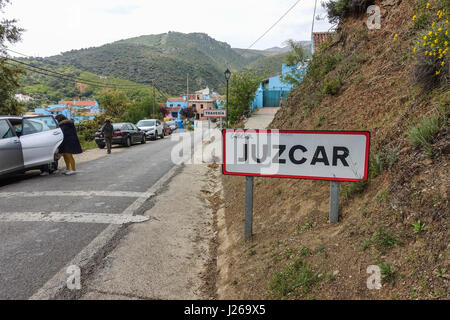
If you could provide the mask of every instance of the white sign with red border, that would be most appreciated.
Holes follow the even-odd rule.
[[[227,113],[225,109],[209,109],[203,111],[203,116],[209,118],[223,118],[227,117]]]
[[[223,131],[223,174],[231,175],[301,179],[356,182],[368,179],[370,132],[348,131],[312,131],[290,130],[238,130],[228,129]]]

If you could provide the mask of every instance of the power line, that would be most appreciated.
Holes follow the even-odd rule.
[[[61,76],[73,78],[81,83],[93,85],[104,86],[105,84],[93,80],[89,80],[72,76],[60,73],[60,72],[55,71],[51,70],[25,63],[21,61],[7,57],[5,57],[5,58],[24,65],[44,71],[57,74]],[[130,84],[131,85],[125,84],[114,84],[114,88],[134,88],[149,87],[149,85],[141,84],[142,85],[136,84],[138,85]],[[29,56],[9,49],[8,49],[7,50],[26,57],[33,58]],[[107,85],[105,86],[109,87],[111,87]]]
[[[77,83],[83,83],[81,82],[71,78],[56,74],[52,73],[49,73],[45,71],[41,71],[34,69],[26,67],[22,67],[25,69],[29,71],[43,75],[61,79],[67,81]],[[113,88],[112,86],[95,84],[88,84],[90,85],[107,88]],[[15,63],[5,61],[5,63],[16,67],[19,66]],[[88,83],[84,83],[82,84],[86,84]]]
[[[276,20],[278,21],[270,27],[266,32],[255,41],[248,49],[250,49],[264,37],[282,20],[296,7],[301,0],[298,0],[293,6],[289,8],[289,9],[286,13],[282,15],[280,19]]]
[[[68,81],[85,84],[88,85],[96,86],[108,88],[119,88],[113,85],[109,85],[92,81],[93,82],[79,79],[75,77],[54,71],[53,71],[28,64],[14,59],[6,58],[5,59],[15,62],[11,63],[7,62],[8,64],[16,66],[19,64],[23,66],[23,68],[29,71],[34,72],[41,74],[58,78]]]

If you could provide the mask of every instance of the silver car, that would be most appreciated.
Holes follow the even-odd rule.
[[[145,133],[146,137],[146,139],[150,139],[155,140],[159,138],[164,138],[165,134],[163,126],[160,120],[154,119],[145,119],[147,120],[142,120],[137,123],[136,125],[139,129]]]
[[[0,116],[0,176],[6,174],[17,172],[22,172],[34,169],[42,169],[44,165],[49,165],[55,161],[55,155],[58,151],[59,146],[63,140],[63,134],[56,121],[52,116],[24,117],[4,116]]]

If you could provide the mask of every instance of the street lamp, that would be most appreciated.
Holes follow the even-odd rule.
[[[227,70],[225,72],[225,76],[227,83],[227,89],[226,102],[227,120],[227,129],[229,126],[229,118],[228,105],[229,87],[229,81],[231,77],[231,72],[227,67]]]

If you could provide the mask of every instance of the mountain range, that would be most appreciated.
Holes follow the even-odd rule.
[[[82,70],[105,76],[111,76],[139,83],[150,85],[154,79],[159,89],[170,94],[179,94],[187,90],[187,78],[189,74],[189,90],[197,90],[207,85],[217,90],[225,85],[224,72],[228,67],[233,71],[239,71],[249,67],[258,60],[275,55],[286,54],[288,48],[277,48],[280,50],[256,50],[234,49],[227,43],[218,41],[203,33],[196,33],[186,34],[175,32],[169,32],[164,34],[142,36],[119,41],[98,47],[66,52],[60,55],[47,58],[49,61],[72,66]],[[280,59],[274,61],[278,66],[271,65],[268,69],[274,69],[281,70]]]
[[[199,90],[207,85],[212,89],[217,90],[225,86],[224,71],[228,68],[232,71],[240,71],[247,68],[255,69],[258,74],[269,76],[280,72],[284,58],[290,48],[273,48],[266,50],[252,50],[232,48],[228,43],[218,41],[203,33],[193,33],[187,34],[176,32],[169,32],[164,34],[148,35],[118,41],[101,46],[65,52],[59,55],[44,58],[42,62],[60,66],[66,66],[101,76],[113,77],[141,84],[152,85],[153,81],[159,90],[168,94],[175,95],[186,92],[189,78],[189,91]],[[304,42],[306,48],[309,42]]]

